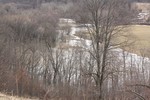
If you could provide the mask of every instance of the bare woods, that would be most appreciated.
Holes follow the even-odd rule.
[[[26,8],[14,3],[10,3],[0,4],[0,92],[4,92],[13,95],[33,97],[37,97],[43,100],[150,100],[150,86],[150,62],[147,54],[148,50],[143,49],[141,53],[141,57],[123,50],[123,48],[129,47],[132,51],[132,45],[135,39],[125,28],[131,23],[134,12],[130,8],[127,1],[121,0],[79,0],[78,2],[74,0],[67,0],[59,3],[59,0],[54,2],[50,1],[47,3],[46,1],[36,2],[36,4],[39,3],[37,7]],[[82,25],[87,33],[83,32],[83,34],[88,34],[88,39],[75,36],[72,32],[77,29],[76,25]],[[69,43],[73,37],[76,37],[75,41],[80,38],[78,41],[82,41],[82,43],[89,41],[87,46],[77,46],[69,45]],[[74,19],[75,21],[71,23],[65,21],[68,20]],[[64,22],[60,22],[60,18],[65,18]],[[120,41],[118,40],[124,38]],[[82,35],[82,31],[80,31]]]

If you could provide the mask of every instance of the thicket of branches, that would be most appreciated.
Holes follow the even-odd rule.
[[[84,100],[134,100],[132,99],[141,100],[146,100],[150,99],[149,95],[150,71],[148,58],[146,56],[147,50],[141,52],[142,57],[137,61],[134,56],[120,49],[119,54],[116,48],[124,48],[128,45],[132,50],[132,46],[133,39],[129,33],[124,28],[130,24],[131,18],[133,13],[130,10],[126,1],[118,0],[81,0],[80,2],[64,4],[66,7],[62,6],[58,3],[47,4],[41,5],[41,8],[26,10],[19,9],[13,4],[0,5],[0,77],[0,92],[12,93],[21,96],[35,96],[41,98],[44,100]],[[89,23],[93,26],[87,28],[90,40],[91,40],[90,48],[72,47],[68,48],[58,47],[58,45],[64,41],[60,39],[60,34],[66,32],[69,36],[70,26],[63,28],[59,26],[59,17],[74,18],[77,22],[84,23]],[[116,40],[120,37],[124,38],[124,41],[116,42]]]
[[[42,48],[45,48],[45,43],[47,42],[53,46],[51,47],[54,47],[57,39],[57,34],[56,30],[58,21],[58,15],[54,13],[51,9],[47,9],[41,8],[40,10],[20,11],[16,9],[14,11],[10,8],[16,8],[12,6],[14,5],[9,5],[10,9],[6,9],[7,5],[1,7],[0,31],[0,43],[1,45],[0,52],[1,66],[0,64],[1,77],[0,79],[1,83],[0,87],[1,91],[12,92],[15,94],[20,95],[33,95],[37,96],[44,90],[37,78],[40,71],[40,68],[38,72],[38,69],[37,69],[40,63],[40,52],[42,52]]]

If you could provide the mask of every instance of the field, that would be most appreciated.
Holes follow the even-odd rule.
[[[141,55],[142,52],[143,54],[144,50],[146,52],[147,50],[147,53],[149,49],[150,51],[150,26],[142,25],[133,25],[129,27],[129,31],[133,36],[134,34],[135,40],[135,42],[133,46],[132,45],[133,49],[132,47],[133,50],[131,52],[133,51],[134,52]]]
[[[128,34],[129,41],[128,45],[129,44],[126,48],[122,48],[125,49],[127,51],[138,54],[139,55],[144,55],[141,53],[150,52],[147,50],[150,50],[150,26],[146,25],[132,25],[128,26],[124,28],[126,30],[122,31],[126,33],[124,34]],[[86,39],[90,39],[89,37],[90,35],[86,32],[77,32],[75,35],[82,38]],[[120,37],[116,39],[115,38],[115,42],[120,42],[124,41],[124,37]],[[146,54],[149,55],[150,55],[150,54]],[[143,52],[144,51],[146,52]]]

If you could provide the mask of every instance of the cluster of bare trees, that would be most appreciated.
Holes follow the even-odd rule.
[[[34,95],[38,93],[39,92],[35,93],[36,89],[40,89],[41,86],[39,85],[37,81],[38,79],[36,75],[37,75],[39,71],[38,67],[41,59],[40,52],[44,47],[44,43],[49,42],[54,48],[57,34],[56,29],[57,28],[58,16],[51,10],[41,9],[40,11],[36,10],[26,11],[19,11],[11,12],[7,11],[7,13],[2,13],[1,16],[0,22],[1,52],[1,72],[2,76],[0,80],[1,80],[1,84],[0,86],[2,91],[6,90],[7,91],[12,92],[18,95],[22,95],[28,93],[26,94]],[[6,9],[1,9],[4,10]],[[43,89],[39,90],[40,91]]]
[[[61,33],[58,34],[60,27],[58,27],[59,18],[62,10],[58,7],[50,6],[45,6],[38,9],[26,10],[20,10],[18,9],[12,10],[8,7],[0,7],[2,12],[0,12],[1,15],[0,24],[0,91],[15,94],[21,96],[29,95],[30,96],[37,96],[43,99],[48,100],[54,99],[55,100],[128,100],[146,100],[150,99],[149,95],[150,91],[150,85],[149,87],[150,79],[149,58],[145,56],[143,51],[141,55],[144,57],[138,57],[123,50],[117,49],[115,48],[122,48],[129,45],[131,37],[129,38],[127,33],[125,33],[124,29],[130,21],[131,13],[127,5],[127,2],[122,0],[82,0],[78,3],[74,4],[76,6],[67,8],[75,8],[72,11],[76,12],[76,16],[71,16],[72,12],[63,13],[65,16],[74,18],[83,23],[90,23],[92,27],[86,27],[91,41],[90,48],[76,47],[58,47],[59,42],[65,42],[60,40],[59,39]],[[70,27],[68,32],[68,28],[63,28],[63,31],[69,35]],[[124,41],[115,42],[119,37],[123,37]],[[69,11],[66,7],[64,12]],[[71,15],[67,14],[71,13]]]

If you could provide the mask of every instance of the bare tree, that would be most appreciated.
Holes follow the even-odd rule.
[[[114,37],[118,35],[115,35],[121,33],[122,27],[121,29],[118,25],[127,23],[127,20],[121,18],[121,16],[126,16],[125,10],[120,9],[121,6],[125,5],[125,2],[118,0],[107,0],[109,1],[103,0],[83,0],[84,5],[82,6],[87,12],[88,19],[91,24],[92,28],[92,29],[88,27],[89,32],[91,40],[92,40],[92,52],[90,49],[90,54],[92,55],[95,60],[95,68],[96,70],[93,75],[95,80],[95,83],[97,88],[98,96],[99,100],[103,100],[104,99],[103,92],[103,85],[105,78],[107,74],[106,68],[107,68],[108,59],[109,59],[108,55],[111,47],[114,46],[112,39]],[[119,43],[118,45],[120,45]],[[124,15],[121,15],[122,14]]]

